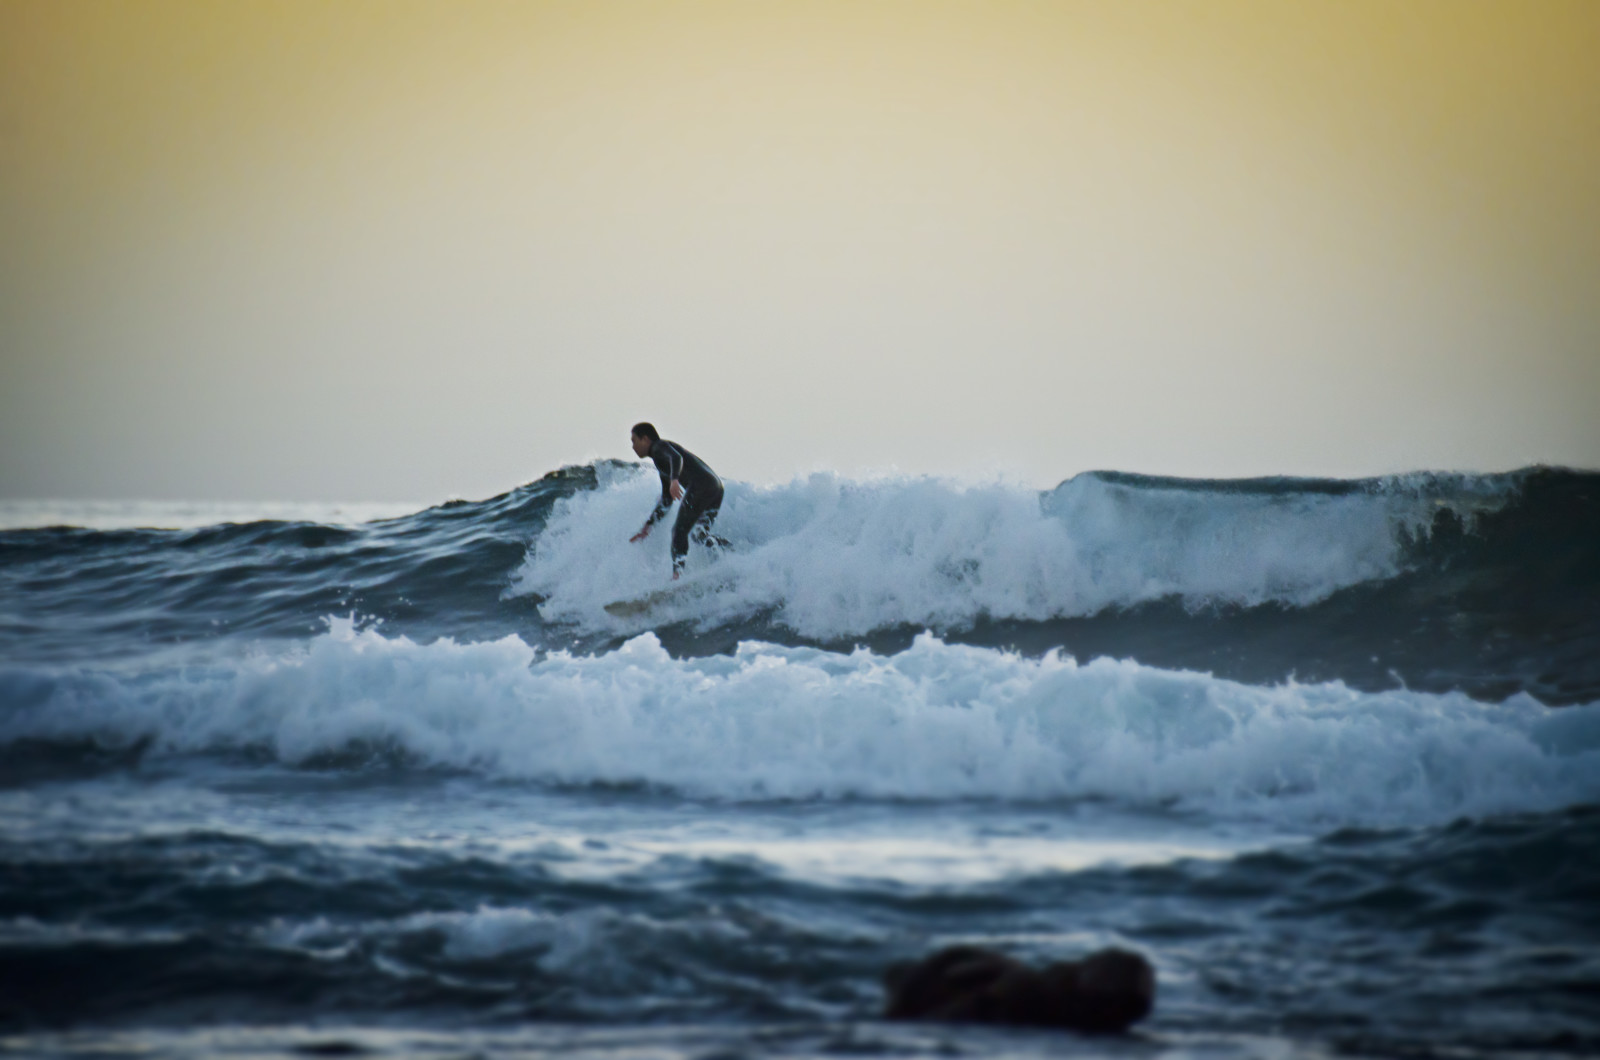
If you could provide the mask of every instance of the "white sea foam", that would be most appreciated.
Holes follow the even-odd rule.
[[[732,655],[676,661],[647,633],[601,656],[537,655],[520,640],[421,645],[336,621],[329,632],[286,654],[222,666],[119,675],[110,672],[0,673],[0,739],[92,739],[109,745],[147,739],[157,752],[264,751],[291,765],[374,747],[396,750],[425,765],[556,784],[643,784],[711,799],[1003,799],[1103,798],[1134,805],[1175,805],[1227,817],[1348,823],[1425,822],[1487,812],[1545,809],[1600,799],[1600,704],[1551,711],[1526,696],[1493,706],[1460,696],[1394,691],[1368,695],[1334,684],[1261,687],[1104,659],[1081,665],[1057,655],[1035,659],[923,637],[893,656],[745,644]]]
[[[1400,569],[1404,536],[1425,532],[1442,501],[1396,479],[1393,488],[1341,494],[1290,491],[1245,493],[1126,485],[1096,476],[1082,475],[1045,494],[1005,484],[962,486],[934,479],[854,481],[822,473],[763,490],[730,483],[717,527],[736,547],[714,563],[699,549],[692,550],[690,578],[712,581],[716,590],[663,604],[631,627],[687,619],[711,626],[763,611],[807,637],[847,636],[904,624],[945,629],[963,628],[981,617],[1033,620],[1085,615],[1167,597],[1180,598],[1187,606],[1313,603],[1346,586],[1393,576]],[[606,602],[642,596],[665,585],[669,531],[661,525],[643,545],[626,544],[657,497],[657,478],[641,471],[559,502],[510,589],[511,594],[539,593],[544,618],[594,629],[630,629],[603,611]]]
[[[434,930],[442,932],[446,938],[445,955],[455,959],[482,959],[512,952],[532,950],[540,952],[539,963],[549,971],[559,971],[604,952],[603,937],[618,915],[603,909],[585,909],[562,914],[515,908],[484,907],[472,912],[443,912],[418,914],[408,917],[401,926],[406,930]]]
[[[404,933],[435,932],[443,937],[443,956],[455,960],[480,960],[509,954],[532,953],[547,971],[566,971],[578,965],[590,965],[607,958],[616,935],[649,930],[656,926],[645,918],[616,913],[599,907],[562,913],[484,905],[472,911],[448,911],[417,913],[392,921],[370,921],[358,933],[369,938]],[[314,953],[327,959],[343,956],[355,943],[350,924],[319,917],[304,921],[275,919],[259,932],[260,940],[274,947]]]

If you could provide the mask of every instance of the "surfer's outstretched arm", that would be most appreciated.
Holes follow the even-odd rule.
[[[664,484],[663,496],[640,531],[629,540],[636,542],[647,536],[653,525],[666,515],[673,500],[681,499],[683,495],[683,490],[677,479],[675,478]]]
[[[665,494],[658,503],[641,529],[630,538],[630,542],[637,542],[644,539],[649,533],[653,526],[666,514],[670,507],[671,502]]]
[[[636,455],[650,458],[656,466],[661,479],[662,491],[660,499],[641,530],[630,538],[630,542],[638,542],[648,535],[654,524],[664,517],[674,501],[682,497],[683,491],[678,479],[685,460],[682,455],[673,445],[660,440],[652,425],[640,424],[635,427],[631,440],[632,446]]]

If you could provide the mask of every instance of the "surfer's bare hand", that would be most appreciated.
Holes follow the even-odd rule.
[[[675,500],[681,500],[683,494],[683,490],[677,479],[671,480],[669,488],[671,497]]]
[[[629,539],[630,543],[636,543],[644,539],[648,534],[651,528],[647,525]]]

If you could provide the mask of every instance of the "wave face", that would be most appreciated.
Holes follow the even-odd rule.
[[[514,635],[495,642],[418,644],[340,622],[302,648],[205,667],[145,668],[136,673],[0,671],[0,744],[25,758],[118,754],[247,756],[304,768],[380,760],[548,785],[640,787],[717,800],[1108,800],[1134,807],[1175,807],[1224,819],[1377,824],[1443,823],[1462,815],[1546,810],[1600,800],[1600,703],[1553,713],[1525,695],[1495,706],[1454,694],[1356,692],[1341,684],[1260,687],[1104,659],[1083,666],[1053,653],[1037,659],[923,637],[894,657],[750,644],[730,655],[675,660],[647,633],[604,655],[537,654]]]
[[[455,503],[355,527],[280,520],[180,530],[23,529],[0,532],[0,658],[38,662],[141,656],[157,646],[314,636],[329,615],[351,615],[415,639],[491,640],[514,634],[536,650],[612,651],[649,627],[676,656],[729,652],[741,641],[899,652],[923,629],[951,640],[1040,654],[1057,647],[1082,660],[1105,655],[1255,682],[1340,680],[1364,690],[1404,687],[1498,700],[1525,691],[1548,703],[1583,703],[1600,696],[1600,474],[1541,468],[1491,476],[1420,474],[1365,480],[1183,480],[1104,472],[1082,474],[1045,493],[1002,484],[962,487],[931,479],[850,480],[822,473],[764,490],[731,483],[718,528],[735,546],[716,563],[696,553],[688,574],[717,588],[630,623],[610,617],[603,604],[661,588],[668,570],[665,527],[639,546],[626,543],[655,499],[656,478],[634,465],[608,461],[561,470],[489,501]]]

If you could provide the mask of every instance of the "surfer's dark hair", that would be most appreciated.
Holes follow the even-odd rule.
[[[660,437],[656,429],[651,422],[641,421],[633,426],[632,431],[633,435],[648,437],[652,442],[658,441]]]

